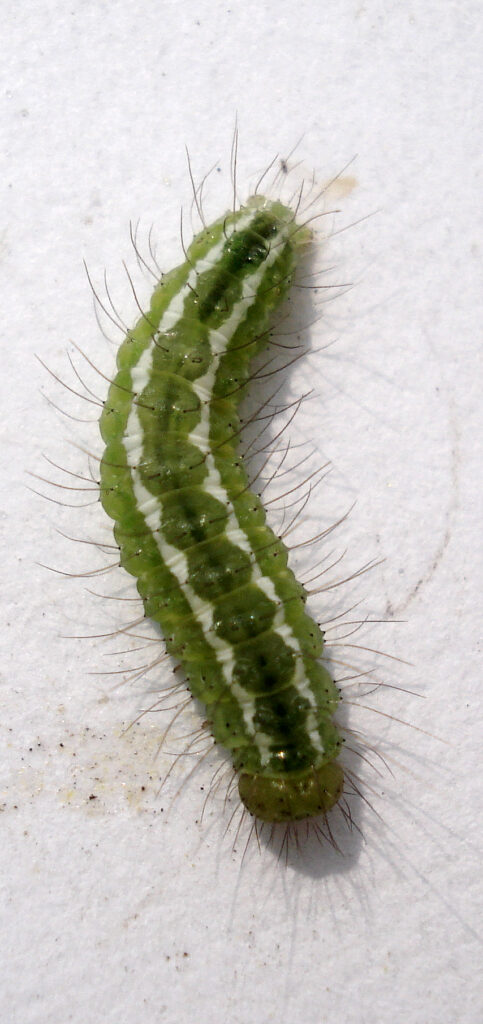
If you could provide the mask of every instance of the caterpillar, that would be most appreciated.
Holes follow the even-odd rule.
[[[256,194],[197,234],[185,253],[185,261],[159,280],[147,310],[124,338],[117,353],[117,367],[99,421],[105,449],[101,462],[100,496],[105,512],[113,519],[121,566],[135,578],[146,616],[160,626],[168,653],[179,663],[191,693],[204,707],[205,722],[216,743],[230,753],[242,803],[254,818],[269,823],[294,822],[325,814],[341,799],[345,777],[338,759],[343,744],[334,719],[340,693],[321,659],[325,634],[306,610],[307,593],[290,570],[285,542],[269,528],[260,498],[250,489],[247,471],[237,447],[241,429],[239,405],[250,381],[250,363],[267,343],[271,318],[289,291],[298,260],[313,236],[289,205]]]

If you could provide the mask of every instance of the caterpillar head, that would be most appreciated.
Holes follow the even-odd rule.
[[[238,786],[241,800],[250,813],[261,820],[273,823],[302,820],[323,814],[332,808],[339,800],[343,791],[344,775],[340,766],[335,760],[316,768],[311,768],[299,776],[271,776],[244,773],[240,775]]]

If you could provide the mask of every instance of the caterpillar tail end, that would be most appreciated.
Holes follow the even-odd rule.
[[[297,821],[318,816],[327,812],[337,803],[343,792],[344,776],[340,765],[334,760],[297,777],[271,777],[262,775],[242,773],[238,780],[239,795],[244,805],[252,815],[261,820],[272,823],[279,823]]]

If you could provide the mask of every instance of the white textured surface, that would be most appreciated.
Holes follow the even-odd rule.
[[[208,1020],[214,1024],[342,1021],[346,1024],[473,1024],[481,1019],[481,873],[480,661],[476,659],[481,575],[479,460],[481,453],[481,132],[476,101],[481,88],[481,11],[476,2],[408,4],[289,2],[250,3],[51,3],[28,0],[3,12],[8,35],[3,54],[1,285],[5,315],[1,408],[3,616],[1,635],[2,709],[2,1019],[15,1024],[143,1024]],[[252,844],[242,863],[245,838],[224,837],[223,786],[199,820],[212,767],[193,775],[173,801],[194,760],[178,760],[161,797],[156,792],[173,759],[157,752],[163,715],[147,716],[125,733],[141,705],[154,702],[140,679],[121,688],[122,676],[94,676],[88,673],[123,668],[123,655],[103,658],[104,641],[59,640],[59,634],[102,634],[136,619],[137,606],[95,599],[76,581],[44,572],[37,562],[79,573],[116,559],[57,536],[54,525],[77,537],[110,539],[95,506],[73,511],[39,501],[25,489],[25,469],[67,482],[40,458],[42,453],[84,475],[86,458],[67,443],[70,438],[96,451],[96,430],[57,415],[38,399],[39,386],[74,416],[97,418],[99,412],[47,380],[33,353],[77,387],[63,350],[74,340],[106,375],[112,372],[114,351],[97,332],[80,260],[85,257],[100,293],[106,265],[114,302],[128,323],[137,315],[120,258],[130,256],[128,222],[140,216],[142,245],[153,221],[160,262],[168,269],[181,258],[178,205],[184,202],[184,239],[189,240],[190,193],[183,147],[188,144],[197,181],[218,160],[205,189],[209,216],[230,205],[229,153],[236,110],[240,128],[239,187],[246,194],[275,152],[286,154],[305,131],[296,155],[323,183],[358,152],[351,170],[359,183],[328,227],[335,230],[374,214],[328,242],[327,258],[351,289],[324,307],[324,321],[313,328],[312,355],[289,370],[288,398],[315,390],[296,418],[292,440],[312,439],[335,468],[311,504],[312,533],[327,527],[336,509],[358,500],[344,531],[351,570],[376,555],[385,561],[343,597],[337,590],[322,596],[326,620],[359,599],[371,618],[406,620],[375,626],[366,643],[414,663],[412,669],[390,662],[390,681],[424,694],[424,700],[391,689],[363,701],[427,732],[351,707],[350,724],[370,737],[391,765],[366,793],[384,821],[359,801],[354,810],[365,834],[346,837],[344,858],[317,846],[285,867],[265,845]],[[105,384],[71,348],[80,372],[101,397]],[[85,585],[102,594],[109,586],[103,576]],[[334,657],[349,661],[355,651],[334,648]],[[143,300],[151,287],[135,280]],[[189,711],[184,734],[197,727]],[[130,646],[121,634],[113,649]]]

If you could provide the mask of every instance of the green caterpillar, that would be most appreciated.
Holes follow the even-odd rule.
[[[343,773],[337,759],[342,743],[333,719],[340,695],[320,660],[324,643],[323,633],[305,610],[306,593],[287,566],[287,549],[267,525],[260,499],[249,490],[247,474],[237,450],[240,425],[237,407],[249,381],[250,360],[266,344],[269,316],[287,294],[301,248],[311,239],[309,228],[296,223],[293,211],[281,203],[253,195],[238,211],[225,215],[194,238],[183,264],[164,276],[154,291],[149,310],[123,340],[117,356],[118,370],[101,414],[100,429],[106,446],[101,465],[101,501],[112,520],[122,566],[136,578],[146,615],[161,626],[168,652],[181,662],[191,693],[205,705],[207,722],[215,740],[230,752],[243,804],[254,817],[269,822],[288,822],[312,817],[328,811],[342,796]]]

